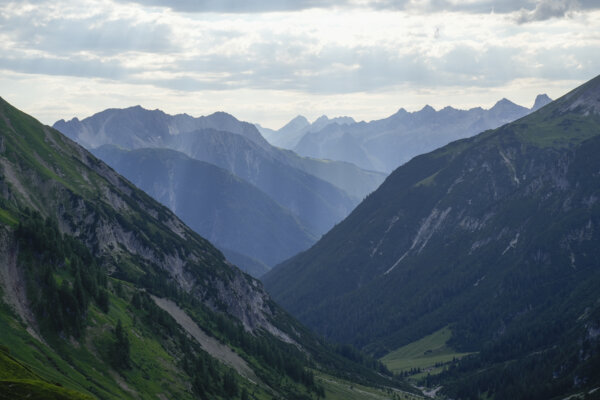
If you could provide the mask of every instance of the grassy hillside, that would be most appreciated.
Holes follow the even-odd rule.
[[[452,333],[448,326],[441,329],[414,342],[401,347],[385,355],[381,360],[391,371],[405,376],[418,377],[422,377],[426,374],[435,374],[441,372],[443,367],[469,354],[455,351],[448,343],[451,339]]]
[[[138,189],[75,143],[0,100],[0,327],[0,344],[3,350],[0,367],[1,392],[14,397],[128,399],[148,398],[207,399],[308,399],[324,396],[324,387],[315,379],[313,370],[373,386],[402,386],[378,362],[357,352],[340,352],[308,331],[272,301],[257,281],[227,262],[217,249],[182,223],[174,214]],[[164,303],[176,305],[176,309],[162,309]],[[195,336],[190,333],[189,320],[196,327]],[[176,310],[187,316],[188,324],[183,322]]]

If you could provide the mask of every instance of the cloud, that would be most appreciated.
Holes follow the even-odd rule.
[[[580,8],[579,2],[576,0],[542,0],[538,2],[533,10],[521,10],[516,18],[516,21],[521,24],[536,21],[544,21],[553,18],[558,18],[569,17],[572,13]]]
[[[231,90],[237,88],[269,90],[293,91],[317,95],[331,95],[357,93],[373,93],[405,86],[429,88],[437,88],[457,86],[488,88],[505,85],[512,81],[536,76],[551,79],[583,79],[593,75],[600,62],[600,56],[590,57],[598,47],[594,45],[578,48],[552,48],[536,50],[532,56],[537,62],[533,63],[530,58],[525,57],[519,48],[507,46],[490,46],[484,49],[465,44],[458,44],[442,55],[430,55],[418,49],[400,54],[396,50],[377,47],[350,48],[335,46],[325,46],[315,53],[309,45],[304,47],[297,45],[293,51],[297,58],[289,59],[277,54],[287,50],[269,42],[254,46],[244,55],[199,56],[187,61],[187,65],[194,65],[195,69],[184,67],[171,77],[142,79],[139,83],[149,83],[160,87],[187,92],[200,92],[206,90]],[[268,60],[269,53],[276,60]]]
[[[461,85],[491,87],[505,84],[513,80],[535,76],[556,76],[569,64],[569,77],[583,76],[599,64],[590,58],[598,46],[598,39],[587,44],[581,42],[582,35],[576,31],[567,35],[577,36],[576,46],[550,41],[547,29],[523,27],[492,16],[458,15],[456,22],[447,16],[430,17],[422,15],[408,17],[408,13],[379,11],[330,12],[319,10],[299,14],[271,15],[181,15],[164,10],[159,20],[152,10],[136,9],[137,17],[118,10],[114,15],[97,12],[81,16],[52,14],[44,18],[44,7],[27,13],[0,17],[0,34],[9,39],[0,44],[0,51],[7,56],[0,60],[1,69],[24,73],[100,78],[185,92],[226,91],[241,88],[303,92],[316,95],[327,95],[382,91],[409,85],[415,87],[444,87]],[[34,26],[25,22],[31,18],[41,21]],[[583,47],[589,48],[589,54],[577,50]],[[562,32],[564,42],[571,40]],[[530,33],[521,37],[523,29]],[[564,63],[557,67],[556,59]]]
[[[69,54],[73,52],[86,51],[102,53],[110,53],[127,51],[158,52],[177,51],[178,47],[171,38],[173,29],[168,25],[155,20],[141,21],[131,17],[121,18],[110,18],[100,13],[88,16],[74,16],[46,15],[43,8],[36,7],[27,12],[10,15],[6,13],[0,15],[0,32],[20,48],[38,48],[54,54]]]
[[[475,14],[506,14],[517,13],[516,21],[526,22],[551,18],[568,16],[569,12],[600,9],[600,2],[596,0],[472,0],[468,1],[460,0],[255,0],[251,1],[245,0],[112,0],[118,3],[125,4],[135,4],[145,7],[159,7],[169,9],[176,12],[191,13],[248,14],[280,12],[294,12],[313,9],[336,10],[360,9],[367,10],[390,10],[418,12],[428,14],[442,12],[461,12]],[[37,6],[41,5],[54,4],[54,0],[23,0],[19,3]],[[0,5],[15,4],[16,0],[0,0]]]
[[[4,57],[0,58],[0,69],[23,73],[80,77],[95,78],[106,78],[115,80],[127,78],[133,72],[123,66],[120,62],[112,60],[102,60],[90,58],[80,57],[59,58],[47,56],[35,56],[33,57],[21,55],[16,57]]]
[[[350,6],[353,1],[343,0],[258,0],[254,1],[244,0],[205,0],[201,1],[195,0],[118,0],[122,2],[134,2],[146,6],[157,6],[166,7],[178,12],[204,12],[227,13],[248,13],[279,12],[296,11],[315,8],[328,8],[336,6],[341,7]]]
[[[403,0],[258,0],[254,1],[240,0],[116,0],[125,3],[135,3],[145,6],[154,6],[165,7],[177,12],[200,13],[210,12],[215,13],[243,13],[288,12],[312,9],[361,9],[413,11],[427,13],[431,13],[448,11],[486,14],[491,12],[500,14],[519,13],[518,20],[524,22],[564,16],[573,9],[589,10],[594,9],[600,9],[600,3],[596,0],[480,0],[471,1],[451,0],[429,0],[425,1]]]

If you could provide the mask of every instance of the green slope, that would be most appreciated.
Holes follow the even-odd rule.
[[[391,371],[409,376],[425,373],[440,373],[442,367],[471,353],[457,353],[448,343],[451,338],[451,331],[447,326],[437,331],[414,342],[401,347],[385,355],[381,360]]]
[[[46,381],[35,373],[33,371],[31,367],[17,360],[10,355],[10,350],[4,346],[0,348],[0,399],[16,399],[20,398],[65,400],[70,399],[92,399],[92,397],[83,393],[63,388],[62,385]]]
[[[0,378],[9,396],[118,399],[153,398],[270,399],[274,397],[308,399],[324,392],[311,371],[315,370],[370,385],[403,386],[373,360],[356,352],[350,360],[295,321],[271,300],[260,283],[230,264],[216,248],[181,222],[176,216],[75,143],[0,100],[0,344],[11,351],[1,358]],[[192,319],[206,336],[237,353],[238,364],[231,364],[214,348],[189,335],[187,328],[155,303],[155,298],[170,299]],[[240,362],[253,372],[246,375]]]

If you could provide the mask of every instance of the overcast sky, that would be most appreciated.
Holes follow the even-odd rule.
[[[461,108],[477,106],[490,107],[502,97],[530,107],[537,93],[548,93],[553,99],[600,73],[600,0],[429,0],[204,0],[0,0],[0,96],[49,125],[61,118],[84,117],[110,107],[125,107],[139,104],[147,108],[197,116],[225,110],[238,118],[276,129],[299,113],[312,120],[323,114],[369,120],[386,117],[402,107],[414,111],[429,103],[437,109],[449,105]]]

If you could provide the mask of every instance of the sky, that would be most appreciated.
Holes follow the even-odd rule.
[[[600,0],[221,0],[0,0],[0,97],[49,125],[60,119],[83,118],[105,109],[141,105],[146,108],[200,116],[223,110],[243,120],[277,129],[300,113],[311,120],[325,114],[331,117],[347,115],[361,121],[384,118],[403,108],[413,112],[428,104],[437,109],[450,105],[457,108],[490,107],[502,97],[530,108],[537,94],[546,93],[554,99],[600,73]]]

